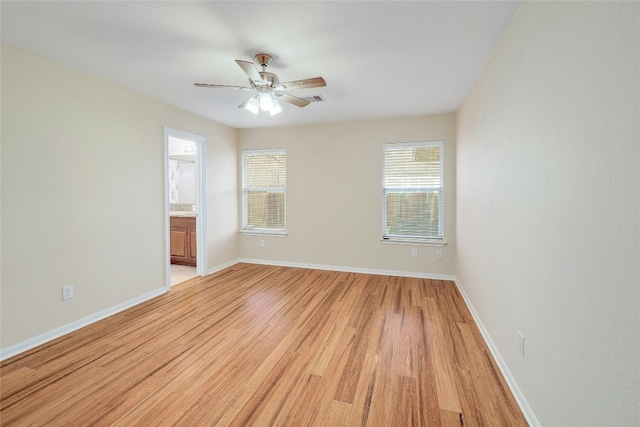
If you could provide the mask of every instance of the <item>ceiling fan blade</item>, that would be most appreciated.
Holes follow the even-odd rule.
[[[200,83],[194,83],[194,85],[198,87],[217,88],[227,88],[245,90],[252,90],[252,88],[248,87],[229,85],[208,84]]]
[[[290,103],[299,107],[303,107],[307,106],[310,102],[304,99],[300,98],[281,92],[273,92],[276,97],[277,100],[281,100]]]
[[[260,75],[258,70],[253,62],[246,61],[240,60],[236,60],[236,62],[248,76],[251,81],[257,85],[261,85],[265,83]]]
[[[326,81],[321,77],[315,77],[311,78],[293,81],[288,82],[280,83],[279,87],[284,86],[286,90],[299,89],[317,87],[326,87]]]

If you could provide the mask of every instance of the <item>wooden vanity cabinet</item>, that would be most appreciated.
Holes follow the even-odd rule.
[[[196,242],[196,218],[190,217],[170,217],[170,247],[171,263],[181,265],[196,266],[197,259]]]

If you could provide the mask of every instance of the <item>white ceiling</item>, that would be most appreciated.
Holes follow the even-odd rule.
[[[150,97],[236,128],[245,128],[331,122],[444,113],[456,111],[519,7],[521,1],[390,1],[236,2],[64,1],[39,2],[21,1],[1,1],[1,41],[59,61],[127,87]],[[327,101],[300,108],[284,103],[282,113],[273,117],[252,114],[236,107],[251,94],[241,90],[196,88],[194,82],[247,86],[249,81],[234,59],[253,60],[254,54],[262,52],[272,54],[275,60],[268,69],[284,81],[323,76],[328,87],[290,91],[296,96],[322,95]]]

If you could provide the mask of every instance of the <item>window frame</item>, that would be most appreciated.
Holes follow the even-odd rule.
[[[242,213],[242,224],[241,233],[246,234],[271,235],[287,236],[286,221],[287,216],[286,207],[286,150],[279,148],[271,148],[269,149],[252,149],[242,150],[241,171]],[[284,196],[283,208],[284,212],[283,225],[283,229],[276,228],[248,227],[248,195],[249,191],[257,191],[265,191],[275,193],[282,193]],[[285,154],[285,183],[284,187],[278,187],[252,188],[247,187],[247,173],[246,160],[248,156],[259,154]]]
[[[382,149],[382,242],[389,243],[405,243],[431,245],[441,246],[446,244],[444,238],[444,141],[439,140],[437,141],[401,142],[389,143],[383,143]],[[440,183],[439,187],[427,186],[399,188],[393,188],[397,193],[397,190],[413,191],[417,192],[438,191],[438,236],[434,237],[428,237],[416,235],[402,234],[387,234],[386,230],[387,226],[387,195],[389,188],[385,186],[386,171],[386,153],[388,149],[399,148],[425,148],[428,147],[439,147],[439,177]]]

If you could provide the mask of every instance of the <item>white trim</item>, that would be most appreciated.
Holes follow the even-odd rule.
[[[241,230],[238,232],[242,235],[251,235],[268,236],[281,237],[285,237],[289,234],[286,230],[282,230],[270,231],[262,229],[249,229],[247,230]]]
[[[415,239],[409,239],[387,238],[381,238],[380,241],[384,244],[409,246],[413,245],[420,246],[432,246],[443,247],[449,244],[445,241],[434,241]]]
[[[4,349],[0,350],[0,361],[14,356],[18,354],[31,349],[101,320],[163,294],[167,292],[167,289],[163,287],[111,307],[65,325]]]
[[[526,420],[530,426],[535,427],[541,426],[523,394],[509,370],[507,365],[501,355],[487,330],[484,326],[477,312],[473,306],[461,283],[454,276],[453,280],[470,312],[484,340],[499,368]]]
[[[343,266],[327,265],[306,263],[286,262],[267,260],[239,258],[237,262],[266,265],[302,268],[324,270],[344,272],[360,273],[378,275],[384,275],[441,280],[447,280],[454,281],[455,277],[451,275],[443,275],[427,273],[387,270],[363,268]]]
[[[196,141],[196,197],[197,219],[196,223],[197,253],[197,260],[196,272],[199,276],[203,276],[207,274],[208,254],[208,248],[206,236],[207,224],[207,215],[206,162],[206,138],[200,137],[201,139]]]
[[[165,274],[165,287],[168,291],[171,287],[170,248],[170,208],[169,195],[168,156],[168,141],[169,133],[171,129],[165,126],[164,128],[163,153],[163,168],[164,190],[164,209],[165,213],[164,218],[164,252],[165,254],[164,258]]]
[[[168,139],[170,136],[195,142],[196,148],[195,156],[196,216],[196,241],[197,254],[196,275],[203,276],[207,274],[207,265],[208,254],[206,240],[207,221],[206,174],[206,137],[164,126],[164,175],[165,221],[165,281],[167,290],[171,288],[170,271],[170,206],[168,194],[169,192],[168,187],[169,183],[168,172]]]
[[[239,259],[235,259],[219,265],[213,267],[208,270],[208,275],[213,274],[224,269],[232,266],[241,262]]]

